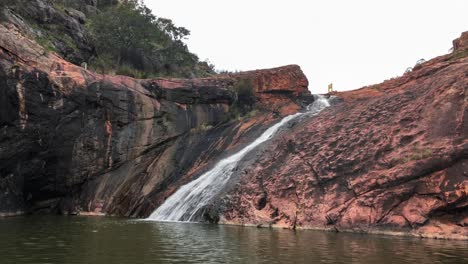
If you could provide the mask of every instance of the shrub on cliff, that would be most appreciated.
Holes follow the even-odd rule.
[[[91,33],[97,52],[97,57],[111,58],[107,66],[109,71],[114,71],[122,65],[127,65],[145,73],[149,76],[166,76],[189,77],[193,75],[203,76],[211,72],[200,63],[197,56],[189,52],[183,40],[189,36],[190,31],[183,27],[176,27],[171,20],[154,16],[149,9],[143,3],[135,1],[125,1],[116,5],[104,4],[103,11],[93,17],[88,21],[87,26]],[[93,63],[99,62],[98,58]]]
[[[150,51],[152,43],[160,41],[162,32],[158,30],[151,30],[154,26],[155,17],[149,12],[134,4],[121,4],[107,9],[107,10],[97,15],[92,17],[88,24],[89,28],[93,34],[93,39],[99,54],[107,54],[112,56],[116,60],[117,64],[121,63],[122,58],[129,49],[137,49],[146,52]]]
[[[142,79],[146,78],[147,77],[144,72],[142,72],[128,65],[123,64],[125,65],[120,65],[118,69],[116,70],[115,74],[118,75],[123,75],[135,78]]]
[[[254,110],[255,103],[256,101],[253,88],[253,84],[251,80],[247,79],[242,79],[237,81],[232,88],[236,93],[237,99],[231,107],[231,113],[233,118],[238,118],[238,117],[247,115],[250,112]]]
[[[118,0],[101,0],[97,1],[97,7],[102,10],[107,7],[116,5],[118,4]]]
[[[243,79],[239,81],[234,85],[234,89],[236,92],[238,97],[237,102],[239,104],[245,106],[251,106],[255,103],[255,99],[254,95],[253,88],[252,80],[248,79]]]

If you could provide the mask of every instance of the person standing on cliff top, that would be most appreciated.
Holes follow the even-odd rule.
[[[328,86],[328,93],[332,93],[333,91],[333,85],[331,82]]]

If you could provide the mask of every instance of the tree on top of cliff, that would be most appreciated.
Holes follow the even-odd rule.
[[[197,56],[189,52],[183,40],[189,36],[190,31],[185,28],[175,26],[171,20],[154,16],[149,8],[139,1],[123,1],[116,5],[107,6],[103,11],[91,18],[87,25],[92,34],[98,55],[97,61],[107,58],[105,63],[108,68],[116,70],[131,68],[144,72],[148,75],[188,77],[192,75],[202,75],[198,70],[204,66],[199,61]],[[209,73],[210,69],[203,69]]]
[[[155,17],[150,13],[148,13],[138,5],[123,4],[109,8],[105,11],[93,17],[88,25],[93,35],[96,47],[99,53],[103,54],[105,53],[114,56],[120,65],[123,53],[131,49],[139,49],[145,52],[152,49],[152,42],[159,42],[162,36],[162,32],[158,30],[148,30],[148,28],[154,28],[154,23]]]
[[[109,6],[117,5],[119,1],[117,0],[98,0],[97,3],[97,7],[100,9],[102,9]]]

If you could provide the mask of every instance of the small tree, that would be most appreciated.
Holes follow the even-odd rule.
[[[255,100],[252,81],[248,79],[240,79],[234,86],[234,90],[236,91],[237,95],[237,100],[239,104],[246,105],[252,105],[255,101]]]
[[[97,3],[97,7],[102,10],[103,9],[110,6],[113,6],[118,4],[118,0],[98,0]]]
[[[162,32],[156,28],[155,23],[156,17],[145,7],[131,2],[111,7],[92,18],[88,26],[93,34],[96,47],[99,54],[107,54],[112,56],[120,66],[122,57],[129,49],[137,49],[146,52],[150,52],[154,47],[153,43],[161,39]]]
[[[100,3],[106,6],[103,11],[91,18],[88,27],[92,34],[96,48],[98,57],[105,56],[111,60],[112,65],[108,66],[108,69],[116,69],[123,65],[133,67],[141,71],[146,71],[149,75],[153,74],[171,76],[183,76],[188,77],[197,72],[199,60],[197,56],[189,52],[189,51],[183,40],[189,36],[190,31],[183,27],[176,27],[170,19],[160,18],[153,15],[150,9],[145,6],[142,1],[132,0],[121,1],[117,4],[110,0]]]
[[[175,41],[179,41],[185,39],[190,35],[190,31],[187,29],[183,27],[177,27],[173,24],[172,20],[164,18],[157,18],[157,23],[161,30],[165,32]]]
[[[235,115],[244,115],[253,110],[256,99],[254,93],[253,82],[249,79],[241,79],[234,84],[233,89],[237,95],[237,99],[233,105],[232,110]]]

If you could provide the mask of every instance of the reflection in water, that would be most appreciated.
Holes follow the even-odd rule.
[[[62,217],[28,217],[0,219],[0,263],[97,263],[245,263],[419,263],[468,263],[468,241],[452,241],[391,237],[370,235],[331,233],[315,231],[297,231],[274,229],[264,229],[194,224],[146,222],[114,218]]]

